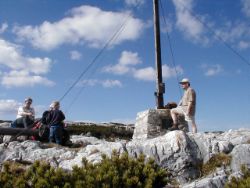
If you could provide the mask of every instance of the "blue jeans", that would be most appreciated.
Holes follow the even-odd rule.
[[[34,120],[30,119],[29,116],[23,116],[25,117],[21,117],[12,122],[11,125],[12,128],[32,128],[33,122],[34,124]]]
[[[51,126],[50,127],[50,133],[49,138],[50,142],[56,142],[58,144],[62,145],[63,129],[64,128],[60,125],[53,125]]]

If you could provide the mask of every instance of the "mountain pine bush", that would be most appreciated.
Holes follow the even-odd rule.
[[[242,178],[239,178],[233,177],[230,182],[227,182],[227,185],[226,183],[225,188],[249,188],[250,186],[250,171],[246,166],[242,166],[241,171],[243,175]]]
[[[229,155],[223,153],[219,153],[215,155],[210,158],[208,162],[204,164],[200,167],[201,169],[200,168],[201,172],[201,175],[204,176],[208,175],[212,173],[216,170],[217,167],[226,166],[228,166],[230,164],[231,160],[232,157]]]
[[[141,155],[136,159],[129,157],[127,153],[119,154],[114,151],[112,155],[110,159],[105,155],[102,156],[102,162],[95,164],[90,163],[85,159],[82,160],[83,165],[82,167],[74,166],[72,171],[65,171],[60,168],[55,168],[51,166],[47,162],[37,161],[27,169],[15,163],[8,162],[4,163],[2,171],[0,173],[0,187],[5,188],[34,188],[48,188],[52,187],[65,188],[69,188],[73,187],[80,188],[84,187],[93,188],[105,187],[109,188],[130,187],[141,187],[145,188],[158,187],[162,187],[169,182],[169,175],[166,170],[163,169],[156,165],[152,159],[146,160],[145,156]]]

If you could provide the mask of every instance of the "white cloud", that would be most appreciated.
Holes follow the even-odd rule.
[[[155,81],[156,79],[156,73],[155,69],[151,67],[146,67],[148,68],[144,68],[135,70],[133,75],[136,79],[148,81]],[[172,68],[166,65],[163,65],[162,68],[162,76],[164,79],[168,79],[172,77],[176,76],[176,71],[178,75],[184,74],[182,73],[184,72],[183,69],[179,66],[177,66],[175,70],[175,68]]]
[[[138,55],[138,53],[134,53],[129,51],[123,51],[119,60],[119,64],[126,66],[133,65],[131,66],[136,65],[142,63]]]
[[[94,86],[98,84],[99,82],[99,80],[93,79],[85,79],[87,80],[82,80],[79,82],[78,82],[77,86],[81,87],[88,86]]]
[[[176,11],[177,21],[176,25],[179,30],[182,31],[184,35],[188,38],[197,42],[197,41],[200,42],[206,43],[209,41],[203,36],[202,36],[204,33],[204,27],[201,22],[198,21],[191,13],[193,6],[193,0],[172,0],[175,6]]]
[[[35,57],[24,56],[22,53],[22,48],[17,45],[4,40],[0,38],[0,65],[3,65],[5,67],[4,72],[0,73],[1,83],[6,87],[15,87],[30,86],[34,86],[34,84],[38,84],[51,86],[53,82],[52,82],[45,78],[40,76],[40,74],[45,74],[49,72],[52,63],[51,59],[47,58],[48,57],[43,58]]]
[[[129,6],[136,6],[143,5],[145,2],[145,0],[125,0],[125,3]]]
[[[78,86],[82,87],[87,86],[93,86],[100,85],[105,88],[111,88],[118,87],[122,87],[122,83],[118,80],[113,80],[109,79],[105,80],[89,79],[85,80],[82,80],[82,81],[78,83]]]
[[[204,64],[200,67],[203,69],[205,76],[213,76],[217,75],[222,72],[223,72],[223,67],[222,69],[221,65],[217,64],[213,65]]]
[[[50,69],[50,68],[52,61],[48,58],[40,58],[36,57],[34,58],[26,56],[23,56],[22,52],[21,47],[12,43],[6,41],[2,39],[0,39],[0,64],[1,64],[8,67],[9,68],[17,70],[22,70],[24,69],[30,72],[38,74],[43,74],[47,73]]]
[[[102,82],[102,86],[106,88],[121,87],[122,87],[122,83],[118,80],[106,80]]]
[[[226,41],[233,42],[236,40],[238,40],[247,36],[249,36],[250,32],[249,31],[249,26],[246,24],[242,22],[233,23],[229,21],[225,23],[225,25],[218,29],[217,30],[216,32],[217,34],[218,35]]]
[[[133,75],[136,79],[141,80],[148,81],[152,81],[156,79],[156,74],[155,69],[151,67],[146,67],[148,68],[144,68],[136,70],[135,70]]]
[[[238,47],[240,48],[238,49],[246,49],[250,47],[250,41],[239,41]]]
[[[3,23],[0,28],[0,34],[4,33],[8,27],[8,24],[7,23]]]
[[[106,72],[115,74],[119,75],[123,75],[129,72],[131,69],[130,67],[119,64],[117,64],[113,66],[108,66],[104,67],[103,71]]]
[[[166,24],[164,21],[164,25],[161,26],[161,31],[164,33],[171,33],[173,29],[173,21],[171,19],[167,18],[164,20],[166,20]]]
[[[250,0],[241,0],[242,6],[242,12],[248,17],[250,17]]]
[[[250,27],[248,23],[243,20],[237,20],[233,22],[231,21],[225,21],[217,23],[214,20],[213,22],[209,21],[209,17],[206,15],[198,15],[193,9],[195,0],[172,0],[175,7],[176,13],[176,27],[182,32],[184,36],[192,42],[197,43],[197,42],[203,45],[206,45],[215,41],[219,41],[218,37],[222,39],[233,47],[233,48],[246,49],[250,47]],[[242,10],[244,14],[250,17],[250,0],[241,0],[242,6]],[[216,33],[211,37],[211,33],[207,27],[208,27]],[[206,27],[203,23],[204,23],[208,26]]]
[[[104,72],[106,72],[118,75],[124,75],[126,74],[131,76],[139,80],[150,81],[154,81],[156,77],[156,73],[154,68],[152,67],[138,68],[135,67],[139,64],[142,64],[142,61],[137,53],[132,52],[128,51],[123,51],[120,58],[119,59],[118,63],[116,65],[104,67]],[[162,68],[162,75],[164,79],[167,79],[176,76],[176,71],[177,73],[178,74],[183,74],[183,69],[179,66],[177,66],[175,70],[175,68],[168,67],[167,65],[163,65]]]
[[[40,85],[49,86],[53,86],[54,84],[55,83],[51,81],[44,77],[42,77],[38,75],[33,75],[26,71],[12,71],[8,73],[5,73],[2,78],[1,83],[2,85],[8,88],[15,87],[32,87],[39,84]]]
[[[129,12],[118,12],[104,11],[96,7],[88,6],[81,6],[71,10],[68,17],[66,17],[58,21],[53,23],[46,21],[38,26],[33,26],[29,25],[25,26],[16,26],[13,31],[17,34],[20,39],[25,39],[29,41],[34,47],[45,50],[51,50],[63,44],[73,44],[86,43],[92,47],[102,47],[111,37],[114,32],[117,31],[126,18],[128,18]],[[139,19],[130,16],[129,21],[128,21],[124,30],[120,34],[114,42],[113,40],[113,45],[118,44],[124,41],[129,40],[134,40],[138,38],[141,34],[144,27],[144,23]]]
[[[177,66],[174,68],[172,68],[166,65],[163,65],[162,68],[162,74],[163,78],[167,79],[173,77],[177,76],[178,75],[182,75],[184,72],[183,68],[181,66]]]
[[[0,115],[8,115],[12,114],[13,115],[17,113],[17,111],[18,107],[22,104],[12,99],[8,99],[6,100],[0,100]]]
[[[115,74],[122,75],[133,71],[133,66],[138,65],[136,64],[141,64],[142,62],[138,55],[138,53],[136,53],[128,51],[124,51],[121,53],[121,57],[119,59],[118,64],[117,64],[113,66],[108,66],[104,68],[104,72],[109,72]]]
[[[80,60],[82,56],[82,54],[78,51],[74,51],[76,50],[70,52],[70,58],[73,60]]]
[[[235,22],[228,21],[221,27],[217,29],[216,30],[217,35],[221,37],[223,40],[232,45],[233,48],[237,48],[236,47],[241,50],[242,50],[246,49],[250,47],[250,27],[248,23],[243,21],[239,21]]]

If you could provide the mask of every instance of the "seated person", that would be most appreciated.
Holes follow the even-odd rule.
[[[65,115],[64,114],[60,109],[60,105],[59,101],[54,101],[56,102],[52,102],[51,106],[50,104],[51,110],[47,113],[46,118],[46,124],[47,122],[50,128],[50,133],[49,138],[50,142],[55,142],[60,145],[64,144],[63,143],[63,125],[64,127],[63,120],[65,119]]]
[[[31,128],[32,124],[33,125],[35,118],[35,112],[33,107],[31,107],[32,101],[32,99],[30,98],[26,98],[23,106],[19,107],[17,115],[17,119],[11,123],[11,127],[16,128]]]
[[[52,109],[52,103],[49,108],[49,110],[44,111],[44,113],[42,115],[41,121],[43,124],[48,125],[49,124],[48,120],[49,122],[48,117],[49,114]]]

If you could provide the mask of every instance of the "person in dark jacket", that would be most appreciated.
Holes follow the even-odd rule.
[[[63,131],[63,120],[65,119],[65,115],[64,114],[60,109],[60,105],[59,101],[54,101],[50,106],[51,109],[46,116],[46,120],[50,128],[50,132],[49,139],[50,142],[55,142],[60,145],[62,145]]]

